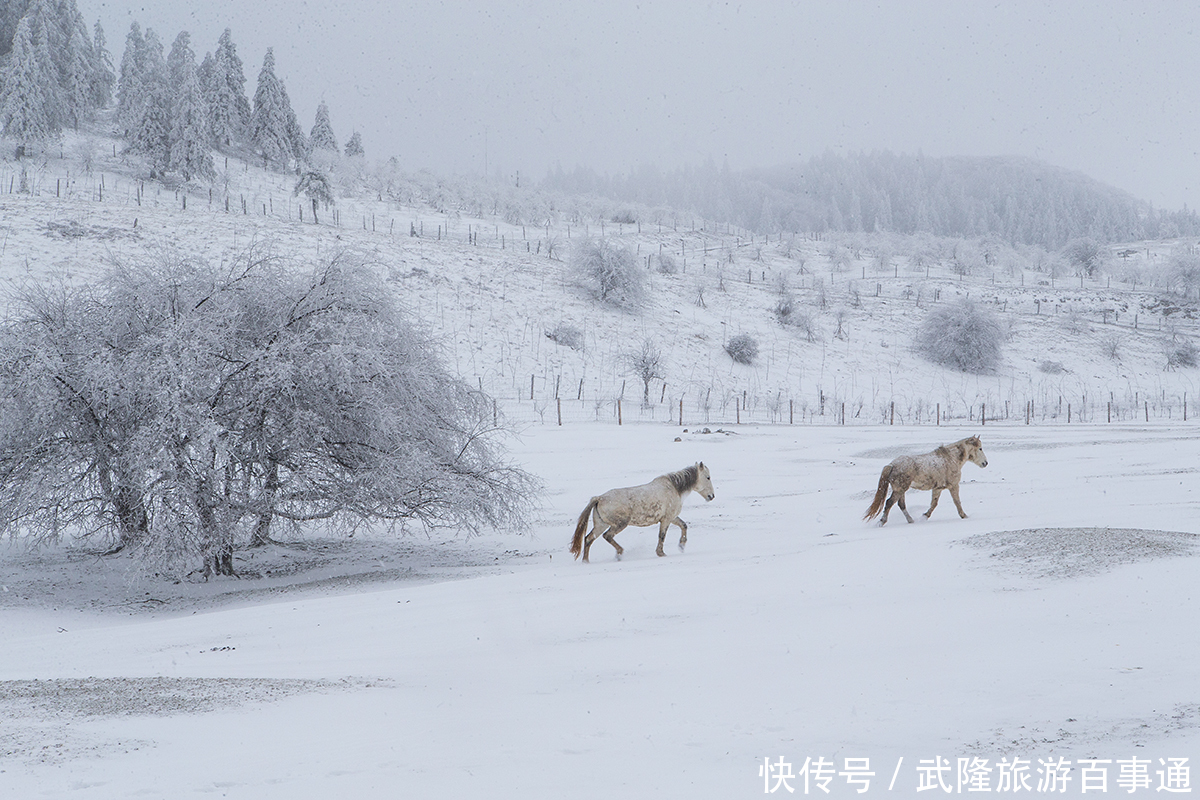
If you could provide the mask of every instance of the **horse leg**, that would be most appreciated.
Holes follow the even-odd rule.
[[[679,548],[681,552],[683,551],[687,542],[687,524],[681,518],[677,517],[672,522],[681,529],[681,536],[679,542]]]
[[[896,503],[904,515],[908,523],[913,523],[914,521],[910,514],[907,511],[905,501],[905,493],[899,492]]]
[[[593,527],[589,534],[585,537],[582,556],[582,562],[588,562],[590,547],[597,537],[609,527],[607,523],[602,520],[598,508],[595,508],[592,514]]]
[[[928,520],[937,506],[940,494],[943,489],[936,487],[932,489],[931,504],[927,512],[923,514]]]
[[[886,525],[889,513],[893,505],[897,499],[897,492],[893,489],[891,496],[886,500],[880,524],[880,526]]]
[[[660,528],[656,553],[660,557],[665,556],[664,545],[666,533],[671,523],[669,520],[662,520],[660,523]]]
[[[949,491],[961,518],[967,518],[967,515],[963,509],[960,501],[958,488],[958,484],[954,484],[948,487]]]
[[[616,557],[619,561],[623,553],[623,549],[615,540],[615,536],[625,529],[626,525],[622,525],[618,526],[614,525],[604,532],[603,538],[611,544],[616,550]]]

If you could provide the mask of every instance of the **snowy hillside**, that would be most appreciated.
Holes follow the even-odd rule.
[[[672,212],[484,187],[467,203],[462,181],[340,173],[337,203],[314,223],[307,200],[293,196],[294,178],[229,159],[213,188],[172,190],[142,179],[105,139],[67,139],[61,157],[34,169],[0,162],[0,275],[14,286],[31,279],[89,280],[108,259],[149,259],[169,252],[219,263],[250,247],[269,247],[305,268],[346,249],[363,255],[399,286],[411,311],[441,340],[447,365],[496,399],[496,414],[514,424],[510,455],[546,485],[533,529],[479,537],[304,539],[237,556],[242,579],[167,581],[131,560],[71,545],[30,553],[17,544],[0,548],[0,795],[16,797],[659,797],[725,798],[806,792],[810,794],[924,796],[927,788],[1047,791],[1105,784],[1107,791],[1186,789],[1200,750],[1195,588],[1196,370],[1166,370],[1165,344],[1196,335],[1195,311],[1140,287],[1179,242],[1113,247],[1121,277],[1080,278],[998,257],[969,262],[933,243],[917,258],[846,239],[751,235]],[[652,529],[625,530],[622,561],[600,540],[588,565],[571,561],[566,545],[589,497],[703,460],[711,468],[716,499],[685,498],[688,548],[657,559]],[[885,528],[862,520],[886,462],[973,434],[981,435],[990,465],[963,468],[963,520],[948,502],[910,526],[896,513]],[[966,296],[995,309],[1008,331],[998,372],[969,376],[928,363],[911,346],[928,311]],[[569,274],[572,243],[590,234],[626,245],[648,270],[652,297],[640,314],[593,302]],[[644,390],[627,357],[649,339],[662,351],[665,376]],[[739,334],[758,340],[753,364],[736,364],[724,347]],[[785,294],[796,301],[786,327],[775,312]],[[910,492],[912,511],[923,511],[926,493]]]
[[[615,420],[620,397],[622,419],[672,420],[687,423],[822,421],[910,424],[979,417],[1023,418],[1030,401],[1036,419],[1084,420],[1182,418],[1185,396],[1196,397],[1196,370],[1167,371],[1166,344],[1196,334],[1195,307],[1183,307],[1140,285],[1179,242],[1139,243],[1112,248],[1114,269],[1091,280],[1061,273],[1061,264],[1042,272],[1008,258],[970,264],[938,243],[921,246],[919,257],[872,249],[869,237],[755,236],[663,209],[631,209],[594,200],[515,197],[496,186],[480,190],[468,208],[451,207],[443,182],[430,178],[370,189],[371,175],[342,175],[344,197],[314,225],[307,199],[294,197],[295,178],[227,159],[213,188],[172,190],[137,178],[137,165],[114,155],[114,143],[95,138],[67,140],[64,156],[23,175],[11,161],[0,168],[4,229],[0,273],[11,279],[61,273],[84,279],[106,258],[144,259],[165,248],[217,263],[256,242],[308,265],[345,248],[365,254],[401,286],[412,309],[446,345],[446,359],[459,374],[498,399],[502,411],[517,422],[556,422],[560,399],[564,420]],[[932,365],[912,352],[913,337],[929,308],[964,297],[993,306],[1009,329],[1001,366],[995,374],[967,375]],[[571,244],[586,236],[610,237],[646,263],[652,298],[643,313],[624,313],[595,303],[571,280]],[[648,409],[627,357],[647,339],[662,352],[665,379],[653,381]],[[755,338],[760,354],[751,366],[735,364],[723,347],[739,333]],[[796,303],[791,325],[782,325],[774,311],[785,291]],[[554,342],[547,334],[574,328],[577,349]],[[92,172],[81,172],[80,152],[85,153]],[[665,255],[673,275],[659,269]]]

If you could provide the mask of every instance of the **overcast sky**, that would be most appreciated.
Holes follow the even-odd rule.
[[[901,2],[760,2],[529,0],[525,2],[306,2],[302,0],[76,0],[89,22],[100,18],[118,65],[131,20],[156,30],[168,49],[179,30],[189,30],[199,60],[229,26],[244,63],[251,97],[266,47],[274,47],[277,64],[303,128],[310,130],[319,99],[326,99],[340,144],[359,129],[370,160],[396,155],[406,167],[452,172],[483,171],[539,179],[557,163],[619,173],[641,164],[728,163],[734,168],[794,162],[825,151],[886,150],[931,155],[1024,155],[1078,170],[1167,208],[1200,207],[1200,41],[1200,4],[1185,2]]]

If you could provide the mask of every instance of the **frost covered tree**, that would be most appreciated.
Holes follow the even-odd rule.
[[[169,80],[161,44],[153,30],[147,28],[144,39],[142,71],[138,78],[139,104],[134,116],[135,124],[130,135],[130,149],[145,156],[151,167],[152,177],[169,168],[171,161],[172,104]]]
[[[271,165],[285,169],[291,159],[303,157],[303,143],[297,139],[302,136],[283,83],[276,76],[273,49],[267,48],[254,97],[254,107],[251,119],[250,140],[253,147],[263,158],[264,166]]]
[[[181,31],[174,41],[166,59],[166,65],[168,84],[171,96],[175,98],[182,89],[187,71],[195,69],[195,55],[190,45],[190,33],[186,31]]]
[[[189,48],[177,66],[179,85],[173,94],[169,168],[180,173],[186,181],[198,178],[212,180],[215,176],[215,170],[209,144],[210,130],[206,104],[200,87],[193,55]]]
[[[62,76],[63,124],[78,129],[81,122],[90,117],[94,108],[93,99],[93,83],[95,76],[94,55],[92,46],[85,27],[74,25],[71,30],[69,45],[65,54],[64,71]]]
[[[14,37],[13,46],[3,70],[3,87],[0,91],[0,117],[6,137],[16,142],[18,156],[23,155],[27,147],[38,145],[57,138],[61,130],[54,109],[55,105],[53,64],[45,44],[45,31],[40,35],[34,32],[32,19],[27,15],[19,21]]]
[[[665,369],[661,353],[652,340],[648,338],[642,342],[639,350],[627,353],[624,359],[628,367],[643,383],[643,407],[650,407],[650,383],[654,380],[660,380],[665,378]]]
[[[141,81],[146,61],[146,46],[145,39],[137,22],[132,22],[127,36],[119,70],[117,93],[117,122],[126,137],[130,136],[140,120],[142,93]]]
[[[91,101],[93,108],[106,108],[111,103],[115,78],[112,57],[107,48],[107,41],[101,24],[97,19],[93,31],[92,51],[93,55],[91,81]]]
[[[206,79],[201,86],[208,100],[213,139],[220,146],[228,146],[243,136],[249,128],[252,113],[245,91],[245,77],[242,63],[232,39],[231,30],[226,28],[219,39],[210,73],[202,70]]]
[[[323,100],[319,103],[316,113],[315,122],[309,137],[311,147],[313,151],[330,151],[337,153],[339,149],[338,143],[330,122],[328,105]]]
[[[350,158],[357,157],[364,157],[365,154],[360,133],[355,131],[347,142],[345,150],[345,155]]]
[[[498,455],[488,402],[439,363],[435,350],[407,320],[392,289],[376,270],[337,257],[306,273],[271,258],[251,253],[220,269],[182,259],[112,268],[98,285],[29,292],[0,329],[5,358],[0,364],[0,528],[11,535],[47,540],[66,532],[104,534],[158,562],[204,566],[206,574],[232,574],[235,547],[266,542],[278,526],[319,523],[351,530],[362,523],[477,528],[524,522],[535,481]]]
[[[318,223],[318,206],[323,204],[326,208],[334,205],[335,199],[328,179],[322,172],[315,170],[308,170],[301,175],[294,190],[294,196],[304,195],[310,199],[312,206],[313,219],[314,223]]]

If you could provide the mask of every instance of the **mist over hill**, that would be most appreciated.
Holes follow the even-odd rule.
[[[706,218],[764,233],[884,231],[905,234],[922,232],[947,237],[998,237],[1011,244],[1037,245],[1054,251],[1076,237],[1114,242],[1196,235],[1200,222],[1194,211],[1161,211],[1125,192],[1082,174],[1023,157],[930,157],[882,152],[845,154],[826,153],[799,164],[741,170],[709,164],[665,171],[646,166],[620,175],[602,175],[581,166],[570,172],[554,169],[543,182],[544,187],[566,192],[590,193],[632,203],[689,209]]]

